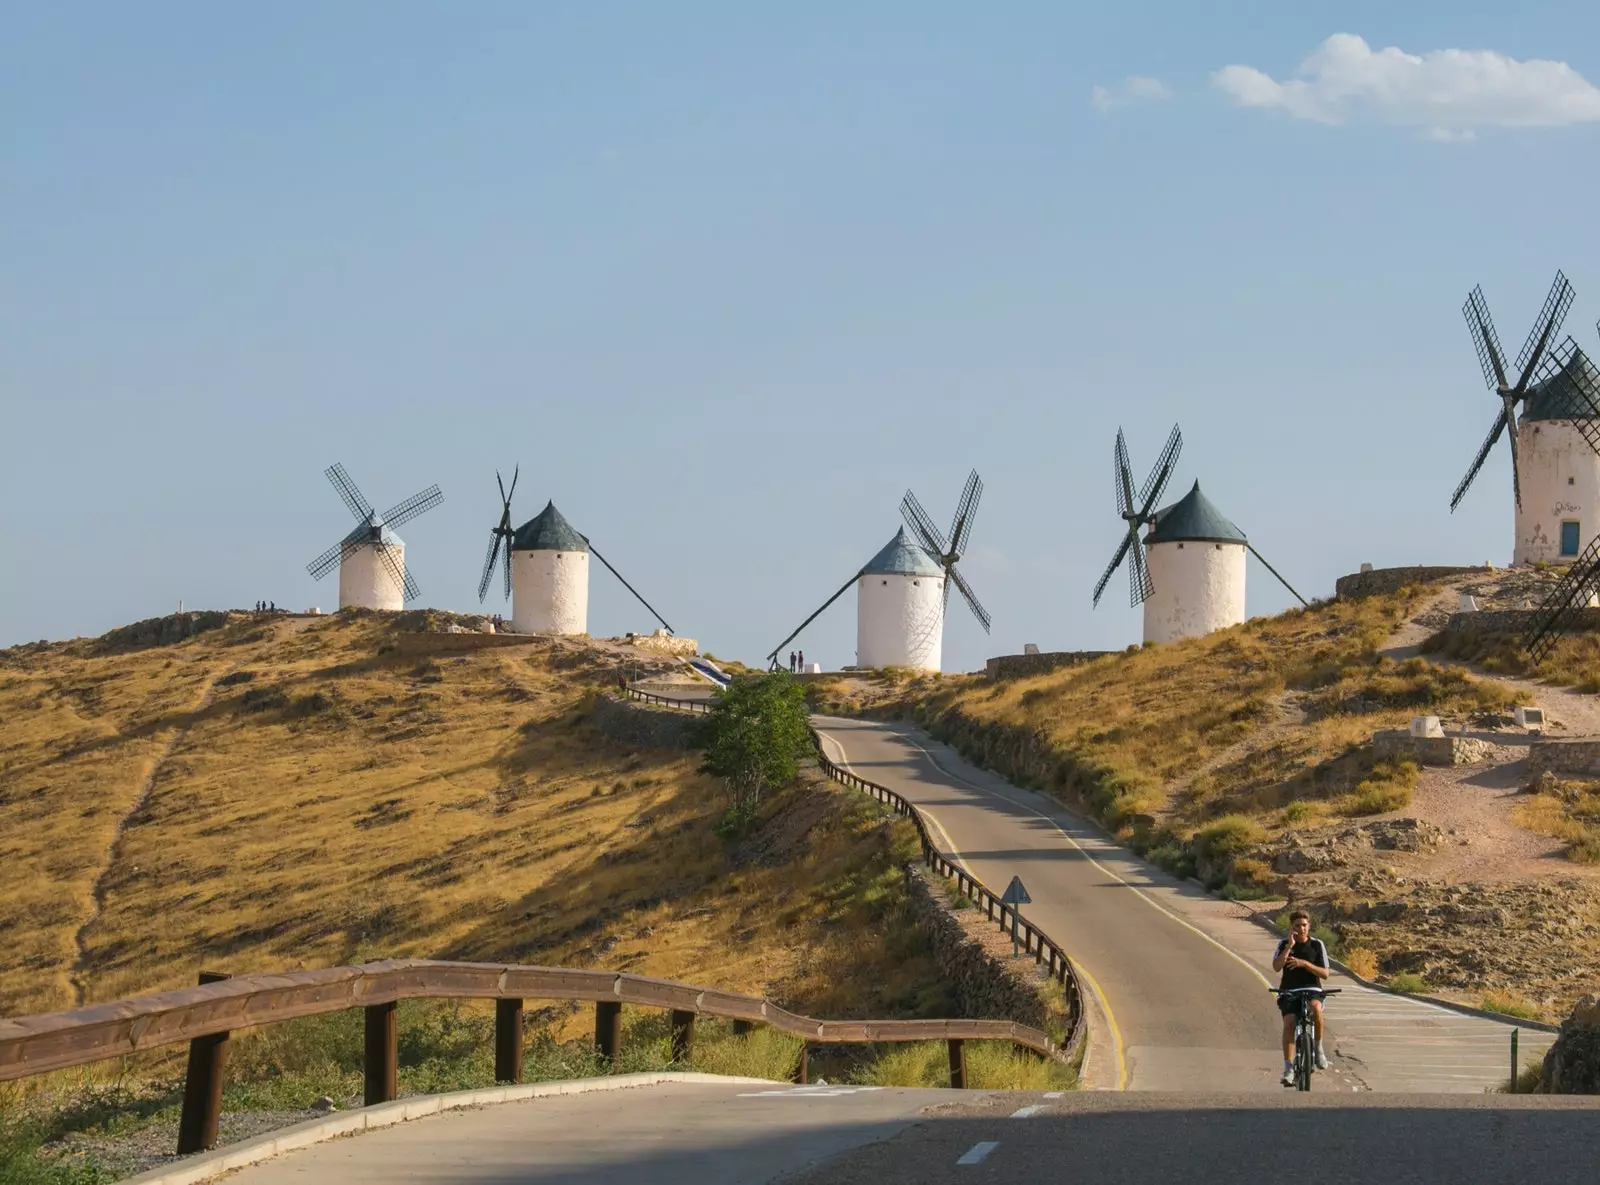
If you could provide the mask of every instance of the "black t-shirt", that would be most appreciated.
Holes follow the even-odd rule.
[[[1294,943],[1290,955],[1325,968],[1331,967],[1324,943],[1319,938],[1309,937],[1304,943]],[[1322,986],[1322,981],[1312,972],[1303,968],[1285,968],[1279,987],[1284,990]],[[1285,938],[1278,944],[1274,959],[1291,945],[1291,938]]]

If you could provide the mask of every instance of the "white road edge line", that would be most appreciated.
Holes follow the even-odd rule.
[[[1009,1118],[1016,1119],[1023,1119],[1031,1117],[1044,1110],[1043,1104],[1036,1104],[1034,1105],[1024,1106],[1013,1113]]]
[[[976,1144],[955,1162],[959,1166],[976,1165],[984,1161],[999,1145],[999,1141],[984,1141]]]

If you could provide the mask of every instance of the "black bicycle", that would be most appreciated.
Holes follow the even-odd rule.
[[[1313,996],[1324,997],[1339,993],[1341,989],[1329,989],[1317,987],[1288,989],[1268,988],[1277,997],[1291,997],[1295,1004],[1294,1060],[1293,1064],[1295,1089],[1308,1092],[1311,1088],[1311,1077],[1315,1070],[1315,1023],[1308,1003]]]

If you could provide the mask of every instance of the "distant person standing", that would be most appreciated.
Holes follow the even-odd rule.
[[[789,655],[789,668],[791,675],[797,672],[797,657],[795,652],[791,651]]]
[[[805,662],[803,650],[798,651],[798,671],[802,673],[805,671]]]

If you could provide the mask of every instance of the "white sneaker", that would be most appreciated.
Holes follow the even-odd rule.
[[[1318,1046],[1316,1050],[1315,1057],[1315,1064],[1317,1069],[1322,1070],[1328,1070],[1330,1067],[1330,1063],[1322,1047]]]
[[[1293,1087],[1296,1085],[1294,1069],[1291,1065],[1285,1069],[1280,1080],[1281,1084],[1285,1087]]]

